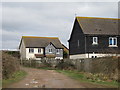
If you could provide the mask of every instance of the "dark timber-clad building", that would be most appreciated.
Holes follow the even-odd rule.
[[[118,23],[119,19],[107,18],[103,18],[87,17],[76,17],[75,20],[72,32],[69,41],[68,39],[69,45],[69,51],[70,57],[71,59],[84,58],[94,58],[114,55],[120,55],[120,33],[118,29]]]

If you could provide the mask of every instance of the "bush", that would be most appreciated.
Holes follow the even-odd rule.
[[[68,58],[69,54],[65,51],[63,51],[63,56],[64,58]]]
[[[4,52],[2,52],[2,70],[3,68],[2,73],[2,77],[3,79],[7,79],[11,77],[13,73],[21,69],[20,68],[20,67],[18,59]]]
[[[52,64],[49,60],[49,62],[45,60],[42,60],[42,63],[47,67],[52,67]]]
[[[58,66],[55,66],[59,69],[70,70],[76,69],[75,68],[75,66],[69,61],[60,60],[62,61],[56,65]]]
[[[20,54],[19,51],[3,51],[6,53],[14,57],[19,58],[20,58]]]
[[[94,74],[90,73],[84,73],[84,74],[87,80],[88,79],[94,81],[105,81],[109,80],[109,78],[103,74],[101,73]]]

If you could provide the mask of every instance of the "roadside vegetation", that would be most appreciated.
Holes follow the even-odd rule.
[[[110,87],[117,88],[119,85],[120,87],[120,83],[118,83],[118,82],[114,80],[110,80],[102,74],[94,74],[85,72],[81,72],[74,70],[67,70],[57,69],[56,67],[56,69],[49,67],[41,67],[37,69],[51,70],[54,70],[67,76],[73,79],[75,79],[81,82],[85,82],[89,83],[98,84],[104,85],[109,87],[110,85]]]
[[[4,51],[2,51],[2,86],[5,87],[10,84],[11,84],[20,80],[26,76],[26,72],[22,71],[20,68],[19,59],[15,57],[14,56],[9,54],[8,52]]]
[[[118,87],[118,83],[120,86],[120,83],[119,83],[115,81],[104,79],[106,78],[108,78],[103,76],[102,78],[102,74],[100,75],[101,74],[96,74],[81,72],[76,71],[64,70],[56,70],[57,72],[62,73],[74,79],[84,82],[94,83],[103,85],[107,85],[113,87]]]
[[[20,58],[20,54],[19,51],[4,51],[4,53],[8,53],[7,54],[19,59]]]
[[[117,80],[110,77],[109,77],[110,75],[102,73],[96,73],[98,72],[94,73],[86,72],[82,71],[78,71],[74,65],[75,64],[73,64],[69,61],[66,62],[62,61],[59,63],[54,67],[52,67],[51,63],[44,62],[46,63],[43,64],[45,65],[41,67],[37,67],[40,69],[51,70],[55,70],[60,73],[64,74],[70,77],[71,78],[84,82],[86,82],[91,83],[104,85],[110,87],[114,87],[118,88],[116,87],[120,86],[120,82]],[[109,60],[111,59],[109,58],[108,58]],[[106,63],[105,61],[104,65]],[[114,64],[113,66],[115,67]],[[101,62],[100,60],[99,62]],[[117,75],[116,73],[115,75]]]
[[[3,79],[2,81],[3,87],[5,87],[11,84],[19,81],[23,79],[27,74],[25,71],[18,71],[12,74],[12,76],[8,79]]]
[[[120,86],[120,82],[119,78],[120,74],[118,68],[119,62],[118,64],[119,60],[117,57],[106,57],[102,58],[99,58],[90,60],[90,62],[88,60],[87,63],[90,63],[89,65],[84,63],[86,63],[86,61],[84,60],[80,62],[78,59],[77,63],[75,60],[74,64],[71,60],[67,59],[69,60],[58,60],[58,62],[57,63],[53,63],[57,61],[54,60],[53,62],[52,59],[47,61],[48,60],[43,60],[39,62],[34,60],[28,61],[30,60],[24,60],[22,64],[23,66],[36,68],[40,69],[51,70],[55,70],[60,73],[62,73],[70,77],[79,81],[91,83],[95,84],[99,84],[109,87],[116,87]],[[91,68],[90,66],[91,65]]]

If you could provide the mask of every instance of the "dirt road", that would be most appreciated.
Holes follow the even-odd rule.
[[[24,70],[29,74],[22,80],[7,87],[5,88],[45,88],[43,87],[48,88],[96,88],[100,87],[99,88],[103,87],[102,85],[98,85],[86,83],[80,82],[70,78],[64,75],[53,70],[45,70],[30,68],[21,68]]]

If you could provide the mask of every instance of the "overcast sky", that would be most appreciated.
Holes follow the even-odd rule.
[[[118,16],[118,3],[116,2],[81,2],[77,3],[69,2],[41,2],[37,3],[29,2],[15,2],[17,3],[12,2],[8,2],[6,3],[2,3],[2,42],[0,40],[0,42],[2,45],[2,49],[17,49],[19,45],[21,37],[24,36],[32,36],[51,37],[59,37],[62,43],[68,46],[67,40],[69,39],[73,26],[73,25],[75,18],[75,13],[76,15],[76,16],[99,17],[117,18]]]

